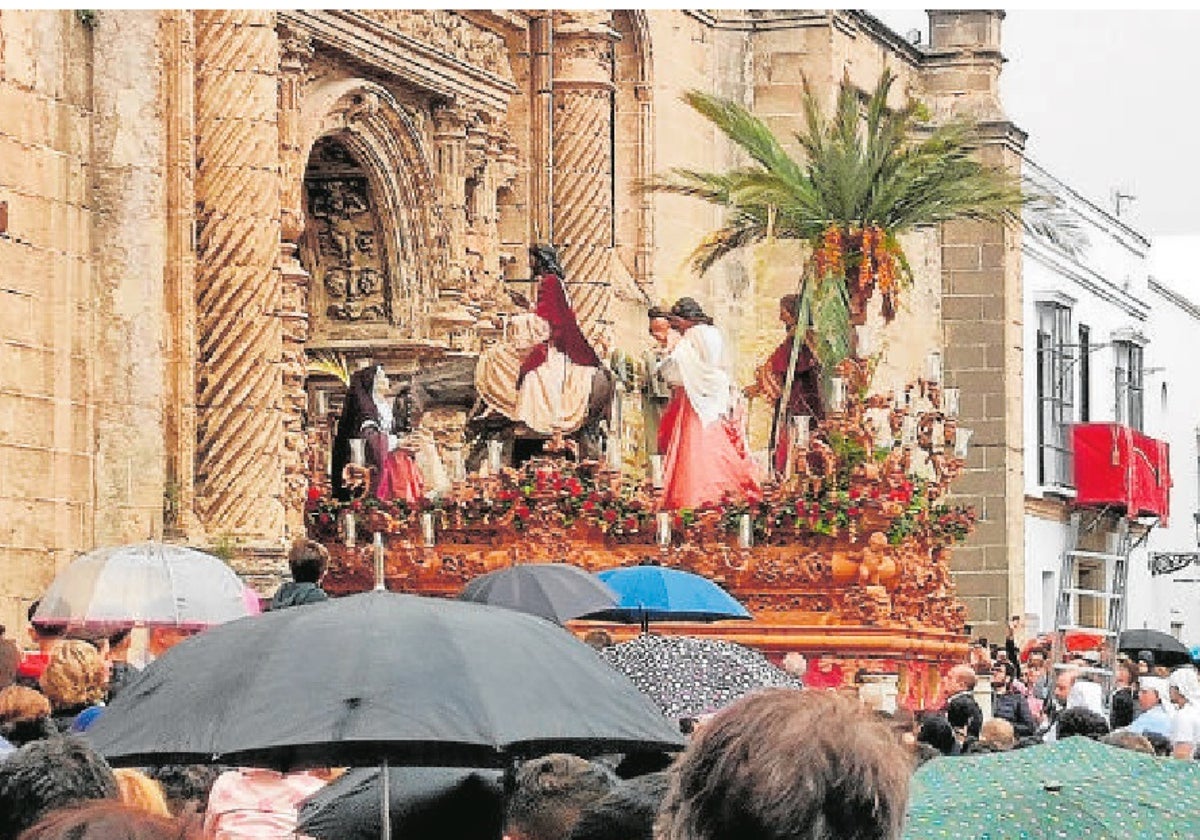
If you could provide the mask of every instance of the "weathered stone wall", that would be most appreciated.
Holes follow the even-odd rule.
[[[94,470],[97,415],[92,398],[93,338],[100,326],[92,306],[91,164],[92,36],[71,11],[20,11],[0,10],[0,202],[8,203],[8,230],[0,234],[0,436],[0,622],[18,636],[26,607],[76,551],[91,547],[95,540]]]

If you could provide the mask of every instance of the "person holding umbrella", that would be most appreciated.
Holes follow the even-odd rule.
[[[289,607],[322,602],[329,597],[320,584],[326,570],[329,555],[324,546],[312,540],[299,539],[294,541],[288,555],[288,562],[293,580],[282,584],[271,600],[269,610],[277,610]]]

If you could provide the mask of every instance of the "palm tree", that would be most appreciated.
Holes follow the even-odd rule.
[[[753,163],[724,172],[704,172],[679,167],[647,183],[647,190],[695,197],[727,208],[724,224],[704,238],[692,254],[693,265],[702,273],[731,251],[775,237],[807,241],[812,249],[799,284],[801,324],[812,321],[817,338],[816,354],[823,370],[830,371],[851,352],[852,325],[865,319],[865,305],[877,287],[882,294],[885,318],[892,318],[899,287],[911,281],[911,271],[897,237],[913,229],[954,219],[1011,221],[1025,200],[1019,179],[1005,170],[983,165],[973,156],[976,124],[962,119],[924,130],[926,108],[913,99],[897,110],[887,108],[887,98],[896,77],[886,69],[861,112],[861,98],[846,77],[841,83],[835,112],[827,121],[807,80],[803,102],[804,130],[794,135],[804,152],[804,160],[793,159],[763,121],[733,101],[696,91],[687,92],[685,100],[749,155]]]

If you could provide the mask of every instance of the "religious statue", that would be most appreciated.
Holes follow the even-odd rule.
[[[814,332],[808,329],[799,348],[794,348],[800,298],[793,293],[780,298],[780,321],[786,326],[785,338],[766,361],[755,370],[755,383],[745,390],[748,397],[763,395],[773,401],[774,407],[771,432],[773,467],[781,475],[786,469],[789,448],[788,419],[793,416],[808,415],[813,426],[822,419],[823,413],[820,397],[820,370],[813,350]],[[785,410],[781,412],[788,371],[794,351],[795,355],[794,372]]]
[[[723,364],[724,344],[720,333],[695,299],[686,297],[678,300],[670,312],[670,324],[680,335],[659,368],[665,382],[672,387],[672,396],[662,418],[659,433],[660,451],[664,452],[664,489],[660,505],[664,510],[695,509],[707,503],[716,503],[726,496],[737,498],[757,498],[761,492],[742,432],[732,417],[731,380]]]
[[[663,379],[660,368],[668,352],[668,348],[678,341],[680,335],[672,329],[668,309],[656,306],[648,311],[648,331],[655,344],[642,353],[642,374],[641,391],[644,428],[647,454],[651,456],[664,454],[659,447],[658,436],[662,416],[671,396],[671,388]]]
[[[510,318],[505,339],[482,352],[475,373],[475,384],[479,397],[489,408],[523,425],[535,434],[555,437],[574,434],[589,420],[597,400],[597,377],[601,378],[606,389],[612,385],[596,353],[582,333],[567,297],[563,281],[563,272],[553,247],[539,245],[530,249],[533,272],[538,279],[536,303],[531,310]]]

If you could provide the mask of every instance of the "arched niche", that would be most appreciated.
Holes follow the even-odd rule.
[[[384,87],[360,78],[319,82],[305,97],[301,118],[304,134],[300,152],[306,162],[303,204],[305,222],[299,250],[301,262],[313,277],[310,293],[311,342],[421,338],[428,333],[427,313],[436,293],[435,278],[445,273],[446,238],[439,214],[430,159],[423,139],[420,114],[410,114]]]
[[[615,10],[612,16],[612,26],[619,36],[614,46],[613,149],[613,184],[614,234],[618,257],[642,289],[649,289],[652,283],[650,254],[653,248],[652,214],[649,196],[638,193],[633,187],[653,174],[652,53],[645,11],[636,10]]]

